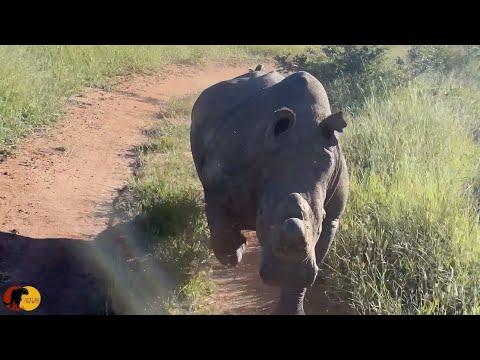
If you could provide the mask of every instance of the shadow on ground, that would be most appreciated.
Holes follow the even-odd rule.
[[[0,273],[5,274],[0,286],[0,295],[3,301],[3,295],[8,287],[15,285],[22,286],[30,285],[38,289],[41,295],[41,305],[32,312],[13,312],[1,303],[0,314],[51,315],[101,315],[110,314],[113,307],[117,314],[164,314],[160,301],[172,287],[172,283],[159,264],[149,257],[141,243],[142,236],[133,221],[108,228],[91,241],[63,238],[36,239],[10,233],[0,232]]]
[[[11,286],[33,286],[39,290],[41,295],[41,305],[32,312],[13,312],[0,303],[0,315],[102,315],[117,314],[160,315],[165,314],[163,302],[174,288],[174,282],[156,260],[148,254],[146,241],[149,237],[142,233],[139,225],[140,217],[108,228],[90,241],[65,238],[53,238],[37,239],[10,233],[0,232],[0,274],[5,274],[7,278],[0,281],[0,297]],[[278,289],[269,287],[262,283],[258,273],[260,250],[255,236],[250,234],[247,249],[243,262],[236,268],[226,268],[213,261],[213,279],[220,290],[214,295],[213,308],[206,314],[253,315],[267,315],[272,313],[278,299]],[[329,298],[325,287],[321,283],[308,290],[305,303],[305,309],[308,315],[343,314],[354,314],[353,310],[345,304]]]

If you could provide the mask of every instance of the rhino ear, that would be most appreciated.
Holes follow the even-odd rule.
[[[275,137],[285,133],[293,127],[296,121],[296,116],[294,112],[288,108],[284,107],[279,109],[274,112],[275,118],[276,118],[274,126],[274,133]]]
[[[344,112],[340,111],[336,113],[329,116],[322,121],[322,125],[323,124],[331,130],[333,131],[334,130],[341,133],[343,130],[347,125],[343,117],[343,113]]]
[[[330,140],[336,145],[339,142],[335,134],[335,131],[342,133],[347,124],[344,119],[342,111],[341,111],[334,114],[330,115],[321,121],[320,126],[321,131],[323,136]]]

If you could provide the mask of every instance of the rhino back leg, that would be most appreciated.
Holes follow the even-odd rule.
[[[205,192],[205,198],[206,202],[205,209],[210,232],[210,246],[213,251],[216,258],[222,265],[232,267],[236,266],[241,260],[246,248],[246,239],[237,226],[234,220],[228,214],[228,208],[222,199],[214,196],[210,196]]]

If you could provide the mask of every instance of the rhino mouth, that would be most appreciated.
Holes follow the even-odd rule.
[[[265,284],[270,286],[291,287],[311,287],[315,281],[318,272],[318,268],[314,262],[313,264],[309,261],[304,261],[296,263],[286,263],[278,259],[269,251],[265,249],[262,249],[262,259],[259,272],[260,277]]]

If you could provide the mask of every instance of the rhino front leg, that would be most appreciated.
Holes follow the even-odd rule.
[[[224,266],[233,267],[237,266],[241,261],[246,248],[246,238],[241,233],[241,232],[228,227],[227,223],[224,228],[216,226],[210,227],[211,236],[210,239],[210,245],[218,261]]]
[[[325,206],[325,217],[322,223],[322,231],[320,235],[315,249],[317,266],[320,266],[328,252],[337,232],[339,225],[340,219],[345,210],[347,203],[349,190],[348,181],[348,173],[346,170],[345,160],[342,158],[342,164],[344,171],[342,171],[335,190],[329,202]]]
[[[210,231],[210,246],[213,251],[216,258],[223,266],[234,267],[240,263],[246,248],[246,239],[241,232],[240,229],[237,229],[231,219],[225,216],[225,210],[220,207],[215,203],[209,202],[206,206],[206,214]]]
[[[339,219],[331,219],[326,217],[322,224],[322,231],[316,246],[315,251],[317,266],[320,266],[326,256],[327,255],[336,233],[338,228],[339,223]]]
[[[304,308],[304,299],[307,288],[284,288],[282,287],[280,291],[280,300],[276,309],[274,315],[305,315]]]

